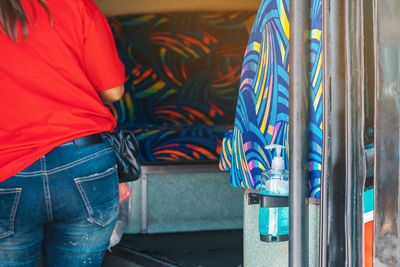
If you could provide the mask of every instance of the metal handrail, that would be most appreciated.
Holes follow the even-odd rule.
[[[290,89],[289,102],[289,145],[290,149],[289,164],[290,173],[289,182],[289,267],[308,267],[309,263],[308,258],[308,193],[308,173],[306,168],[308,147],[308,126],[310,118],[309,103],[309,79],[308,75],[309,63],[309,41],[308,34],[310,27],[310,16],[309,1],[290,0],[290,36],[289,40],[290,52],[290,61],[289,84]]]

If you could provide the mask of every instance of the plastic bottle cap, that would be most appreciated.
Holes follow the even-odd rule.
[[[272,160],[272,169],[277,170],[283,170],[284,168],[284,161],[282,156],[281,155],[281,150],[284,149],[285,149],[285,147],[281,145],[269,145],[264,147],[267,149],[276,149],[276,155]]]
[[[272,164],[272,169],[279,170],[283,170],[284,168],[284,161],[282,157],[275,157],[274,159],[273,157]]]

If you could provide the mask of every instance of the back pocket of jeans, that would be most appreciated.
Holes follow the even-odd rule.
[[[74,178],[75,184],[76,184],[86,208],[88,213],[88,221],[104,227],[113,221],[118,216],[118,204],[119,200],[118,181],[116,167],[109,169],[104,172],[84,177]]]
[[[16,214],[21,193],[22,189],[20,188],[15,188],[11,189],[0,189],[0,239],[10,236],[14,233],[14,222]]]

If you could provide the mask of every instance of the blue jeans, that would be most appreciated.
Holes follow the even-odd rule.
[[[118,213],[119,194],[115,155],[108,143],[92,145],[82,148],[77,148],[70,142],[56,148],[24,170],[0,184],[0,266],[38,266],[39,258],[43,250],[44,266],[62,266],[69,267],[92,266],[101,266],[105,251],[108,246]]]

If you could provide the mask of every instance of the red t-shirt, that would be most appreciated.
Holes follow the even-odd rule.
[[[23,0],[22,2],[32,25],[28,27],[28,37],[25,44],[21,38],[17,44],[13,43],[8,36],[0,32],[0,182],[12,176],[32,164],[55,147],[71,140],[92,134],[111,130],[117,125],[109,110],[102,103],[97,92],[115,87],[123,83],[125,74],[123,65],[119,59],[108,23],[96,5],[90,0],[45,0],[52,17],[52,27],[45,10],[34,0],[30,6],[30,0]]]

